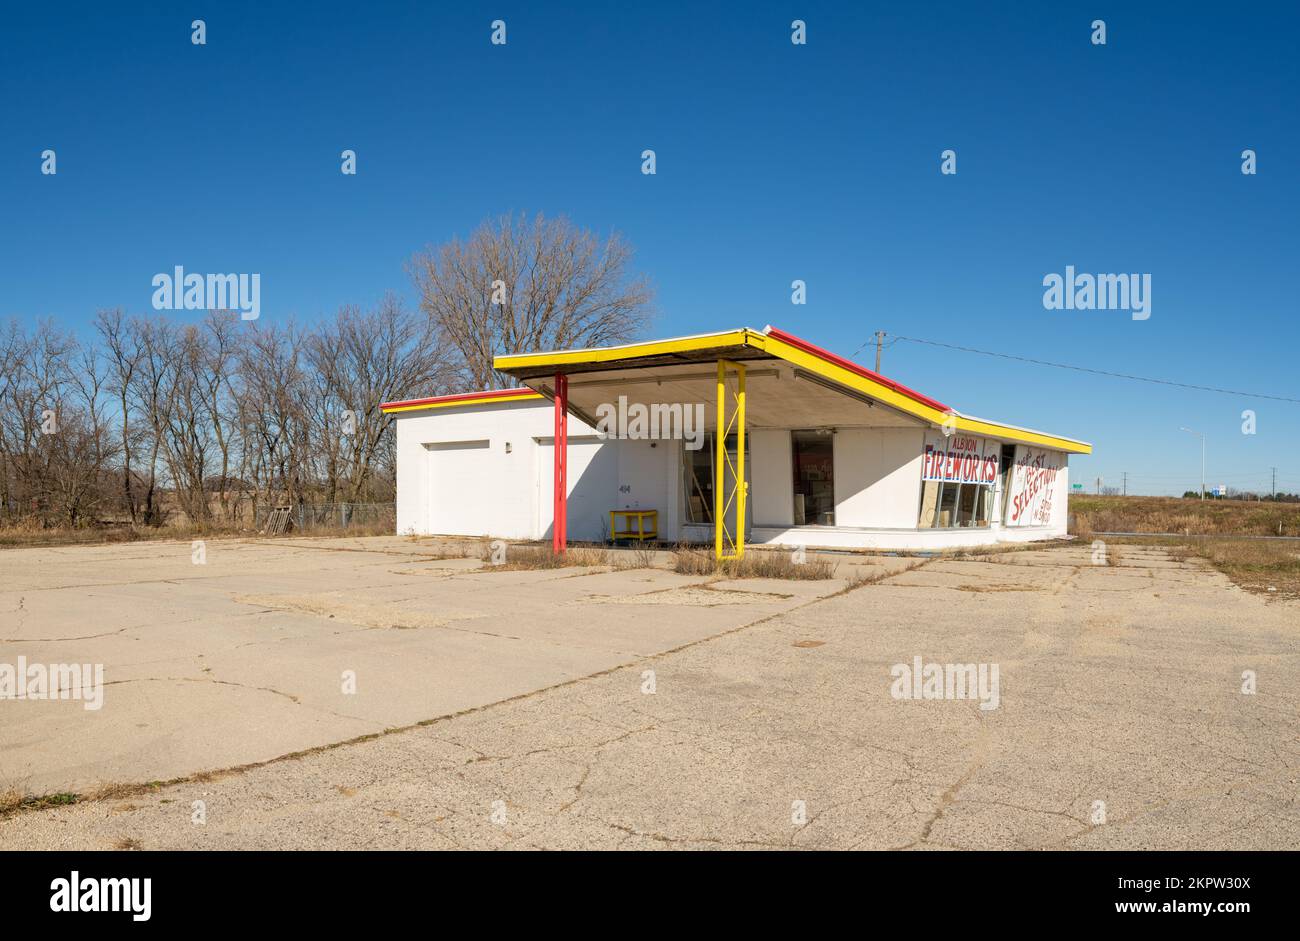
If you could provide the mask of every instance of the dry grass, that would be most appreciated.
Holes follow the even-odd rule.
[[[1170,554],[1181,560],[1190,557],[1203,558],[1238,585],[1244,589],[1274,597],[1300,598],[1300,543],[1279,543],[1251,540],[1199,540],[1177,548]]]
[[[1094,532],[1169,533],[1187,535],[1217,535],[1300,536],[1300,504],[1231,500],[1206,500],[1165,497],[1073,496],[1069,497],[1069,509],[1074,521],[1071,531],[1081,539],[1091,541]]]
[[[70,527],[44,527],[34,522],[0,527],[0,548],[33,548],[76,545],[108,545],[152,541],[186,541],[199,538],[244,537],[259,535],[251,525],[234,523],[210,523],[204,524],[172,523],[159,526],[135,526],[128,524],[113,524]],[[394,526],[391,520],[351,524],[345,528],[323,526],[289,530],[284,537],[353,537],[393,535]]]
[[[657,567],[657,550],[648,547],[640,546],[630,552],[621,552],[613,553],[613,568],[620,571],[653,568]]]
[[[365,522],[350,522],[346,527],[342,528],[332,526],[312,527],[291,530],[284,535],[301,537],[322,536],[341,536],[352,537],[375,536],[392,536],[395,532],[395,519],[390,518]]]
[[[658,550],[647,546],[640,546],[631,550],[612,549],[600,546],[571,545],[563,554],[556,554],[549,544],[506,544],[504,552],[504,562],[493,564],[492,542],[484,540],[467,556],[480,559],[485,562],[484,570],[495,571],[543,570],[573,567],[603,567],[615,571],[626,571],[659,567]]]
[[[493,565],[494,552],[490,543],[480,551],[479,557],[486,563],[484,570],[497,572],[506,571],[555,569],[569,567],[588,567],[609,566],[613,564],[611,552],[605,548],[572,546],[562,553],[556,553],[550,545],[510,544],[505,546],[504,561]]]
[[[171,540],[183,538],[179,530],[171,527],[92,526],[80,527],[45,527],[31,523],[24,523],[0,528],[0,548],[20,548],[75,545],[98,545],[127,543],[150,539]]]
[[[834,577],[836,566],[826,560],[810,559],[802,563],[796,563],[790,551],[749,551],[740,560],[717,560],[712,550],[680,546],[674,553],[674,571],[679,574],[692,575],[718,575],[730,578],[764,578],[794,580],[822,580]]]
[[[0,788],[0,818],[20,810],[39,809],[75,804],[84,797],[73,793],[61,792],[45,795],[30,795],[22,787],[10,785]]]
[[[24,794],[21,789],[14,787],[6,787],[0,791],[0,815],[12,812],[22,806],[24,802]]]
[[[1190,538],[1128,537],[1122,539],[1125,546],[1152,546],[1164,549],[1173,561],[1203,560],[1243,589],[1264,595],[1270,599],[1287,598],[1300,600],[1300,542],[1242,538]],[[1108,554],[1116,549],[1116,541],[1106,540]]]

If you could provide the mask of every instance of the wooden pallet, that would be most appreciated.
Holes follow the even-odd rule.
[[[265,531],[268,535],[280,535],[291,529],[291,507],[287,506],[273,508],[268,520]]]

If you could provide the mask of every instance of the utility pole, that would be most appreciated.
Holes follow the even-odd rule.
[[[883,339],[886,335],[884,331],[877,331],[875,335],[876,337],[876,347],[875,372],[879,375],[881,368],[881,361],[882,343]]]
[[[1126,497],[1127,495],[1127,472],[1123,472],[1123,480],[1122,495]]]
[[[1276,501],[1276,467],[1272,467],[1272,484],[1271,491],[1273,500]]]
[[[1180,430],[1196,435],[1201,439],[1202,458],[1200,499],[1203,501],[1205,497],[1205,437],[1203,433],[1181,426]]]

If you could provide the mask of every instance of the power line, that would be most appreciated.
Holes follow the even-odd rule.
[[[848,359],[853,361],[858,354],[872,344],[876,342],[874,335],[873,338],[865,342],[852,353],[851,353]],[[895,337],[883,343],[883,349],[887,349],[891,347],[900,339],[905,339],[907,338]]]
[[[1204,391],[1237,396],[1257,398],[1300,404],[1300,399],[1283,396],[1226,389],[1133,375],[1067,364],[1063,364],[1010,354],[994,352],[894,334],[892,338],[928,345],[1012,360],[1038,365],[1071,370],[1105,376],[1200,391]]]

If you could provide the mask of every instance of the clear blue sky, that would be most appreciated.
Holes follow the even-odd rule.
[[[1295,4],[943,3],[550,4],[498,3],[218,3],[7,7],[0,35],[0,317],[47,317],[82,331],[98,307],[149,311],[152,275],[182,263],[189,271],[260,272],[263,318],[315,318],[394,289],[413,298],[403,265],[415,249],[470,231],[483,218],[511,210],[565,214],[584,227],[622,230],[659,288],[657,336],[772,323],[847,355],[882,331],[1104,369],[1298,398],[1300,175],[1300,15]],[[1164,388],[898,342],[885,351],[883,371],[964,411],[1094,441],[1096,455],[1072,461],[1073,480],[1130,473],[1131,491],[1176,492],[1199,485],[1199,444],[1180,424],[1208,433],[1210,483],[1265,487],[1276,464],[1280,489],[1300,490],[1299,405]],[[1069,265],[1086,272],[1151,272],[1152,318],[1136,323],[1123,311],[1045,311],[1042,278]],[[57,150],[58,176],[40,175],[40,152]],[[490,22],[507,20],[508,45],[490,45]],[[358,152],[356,177],[338,172],[343,148]],[[940,175],[940,151],[957,151],[958,175]],[[790,281],[807,281],[808,305],[790,305]],[[192,18],[207,20],[207,46],[190,44]],[[807,21],[808,45],[790,44],[793,18]],[[1242,175],[1239,154],[1257,150],[1259,174]],[[639,172],[644,148],[657,150],[658,175]],[[1090,44],[1091,21],[1106,20],[1107,46]],[[1258,434],[1242,435],[1240,412],[1257,412]]]

